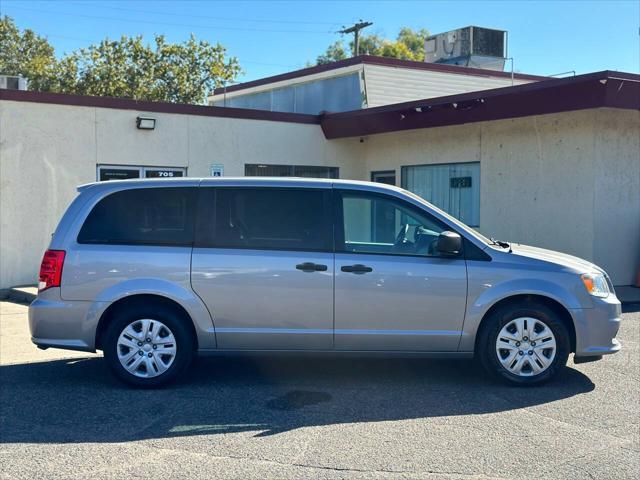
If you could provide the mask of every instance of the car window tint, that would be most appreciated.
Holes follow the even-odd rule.
[[[326,200],[328,194],[319,189],[235,188],[202,188],[207,191],[201,197],[201,207],[205,213],[200,218],[198,246],[206,246],[230,248],[300,250],[330,250],[332,242],[332,230]]]
[[[100,201],[92,210],[84,223],[78,236],[78,243],[142,244],[149,245],[192,245],[194,216],[195,188],[145,188],[124,190],[109,195]]]
[[[439,234],[446,229],[446,226],[425,212],[420,212],[404,202],[382,195],[362,193],[343,193],[342,200],[343,239],[342,245],[338,245],[338,249],[345,252],[408,255],[439,256],[436,246]]]

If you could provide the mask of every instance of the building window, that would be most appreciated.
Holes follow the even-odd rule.
[[[255,109],[269,111],[292,112],[318,115],[321,111],[338,112],[362,109],[362,96],[359,73],[352,73],[347,75],[322,79],[255,93],[225,97],[223,93],[222,98],[214,100],[213,105],[229,107]]]
[[[178,167],[148,167],[138,166],[116,165],[99,165],[97,168],[97,181],[117,180],[137,178],[173,178],[186,176],[186,168]]]
[[[335,167],[316,166],[296,165],[283,165],[261,164],[245,164],[245,176],[290,177],[321,178],[327,178],[334,179],[339,178],[339,168]]]
[[[470,226],[477,228],[480,224],[480,162],[460,163],[431,165],[409,166],[402,167],[402,187],[416,194]]]

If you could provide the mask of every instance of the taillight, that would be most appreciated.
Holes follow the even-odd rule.
[[[61,283],[62,270],[65,256],[65,251],[59,250],[47,250],[44,254],[41,264],[39,276],[39,281],[38,290],[43,291],[51,287],[59,287]]]

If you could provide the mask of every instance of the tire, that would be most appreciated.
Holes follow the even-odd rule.
[[[514,305],[508,305],[493,312],[479,333],[476,352],[484,368],[494,377],[513,385],[526,386],[544,383],[557,375],[566,365],[570,349],[570,338],[566,326],[553,310],[542,304],[530,302]],[[552,341],[555,342],[555,348],[552,352]]]
[[[188,324],[190,320],[163,305],[152,305],[136,306],[116,312],[107,326],[103,344],[104,357],[112,373],[120,380],[132,386],[140,388],[154,388],[166,385],[174,381],[182,375],[191,363],[194,353],[195,340]],[[148,334],[143,336],[146,327]]]

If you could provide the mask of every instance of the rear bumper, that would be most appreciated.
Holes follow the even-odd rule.
[[[55,348],[93,352],[95,351],[95,340],[97,327],[101,312],[106,308],[108,302],[68,301],[61,300],[54,292],[46,291],[46,298],[39,297],[30,304],[28,316],[32,342],[40,347],[47,348]]]
[[[82,340],[66,340],[60,339],[38,338],[32,336],[31,341],[39,348],[43,350],[50,348],[55,348],[69,350],[88,352],[95,352],[95,349],[91,347]]]
[[[572,309],[572,314],[576,331],[576,347],[575,356],[580,364],[583,357],[596,357],[618,352],[621,348],[621,343],[615,338],[619,330],[621,318],[621,302],[612,294],[604,299],[594,299],[594,308],[582,309]]]

